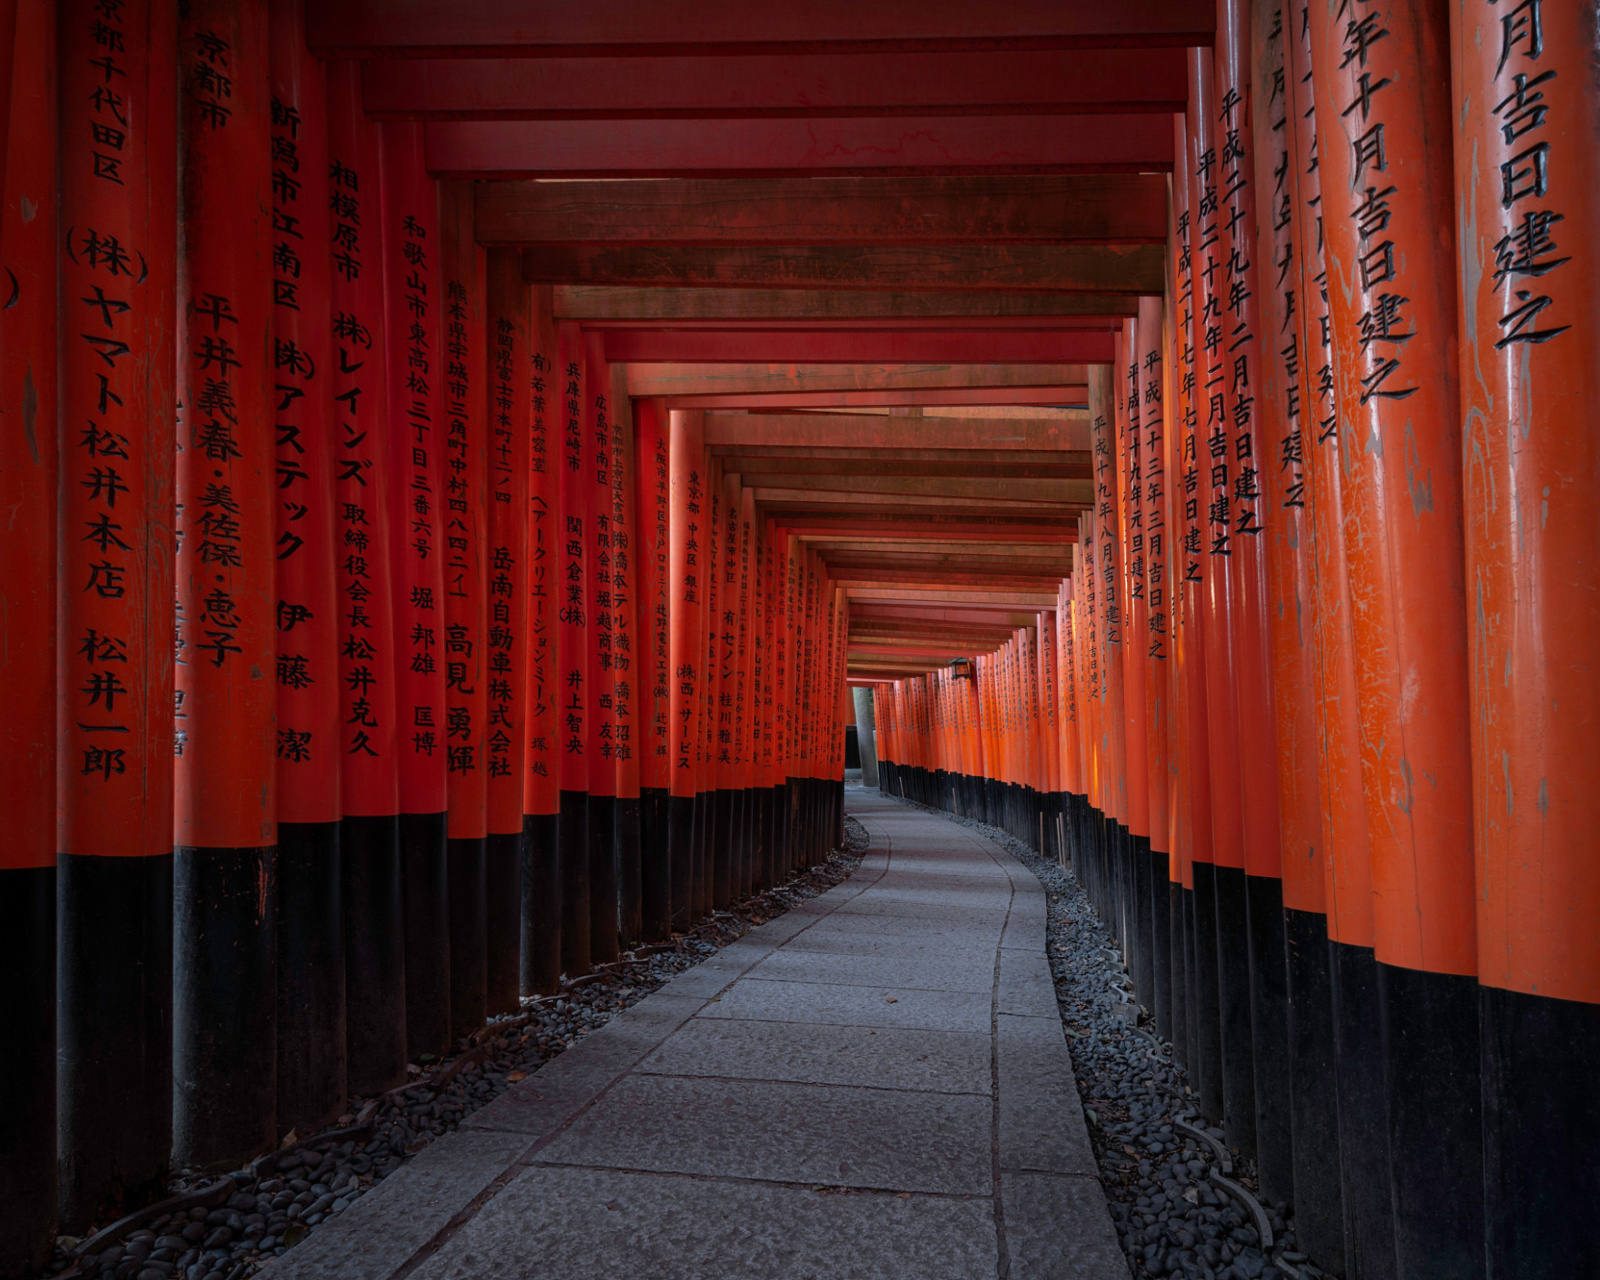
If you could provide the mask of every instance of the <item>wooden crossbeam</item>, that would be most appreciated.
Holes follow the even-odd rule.
[[[705,442],[713,448],[773,445],[815,448],[849,448],[910,453],[922,449],[985,451],[986,455],[1013,451],[1087,454],[1090,444],[1088,423],[1069,419],[967,419],[838,414],[755,414],[709,413],[705,421]]]
[[[1166,178],[1157,174],[1102,174],[1090,176],[827,178],[539,182],[535,181],[484,182],[476,188],[475,235],[486,245],[786,246],[846,245],[1163,244],[1167,233]]]
[[[1046,319],[1124,317],[1137,314],[1136,294],[981,292],[937,292],[873,290],[641,287],[558,283],[552,287],[555,317],[590,322],[661,321],[696,321],[715,323],[730,321],[812,322],[842,324],[851,322],[968,320],[1030,322]]]
[[[865,359],[886,362],[1035,362],[1110,363],[1114,357],[1114,336],[1109,326],[1102,330],[871,330],[855,332],[824,330],[776,330],[733,328],[705,330],[645,329],[612,330],[603,336],[607,358],[616,362],[738,363],[773,362],[789,359],[819,364],[830,363],[853,364]]]
[[[952,291],[1013,291],[1055,293],[1161,293],[1164,280],[1164,249],[1158,245],[1019,245],[991,246],[775,246],[738,247],[553,245],[523,251],[523,276],[531,282],[674,287],[694,286]]]
[[[796,116],[1063,114],[1108,111],[1182,111],[1187,93],[1183,50],[1099,49],[1089,50],[1002,50],[978,52],[886,52],[870,58],[826,53],[725,56],[710,54],[674,56],[390,59],[366,63],[363,76],[364,105],[371,115],[393,119],[583,119],[672,118],[725,119]]]
[[[869,4],[854,0],[812,0],[807,4],[763,5],[725,0],[611,0],[601,5],[573,5],[550,0],[476,0],[467,6],[447,0],[327,0],[306,7],[309,47],[326,57],[380,57],[607,56],[792,53],[889,53],[899,51],[980,52],[999,49],[1179,48],[1212,42],[1216,18],[1212,0],[1127,0],[1120,4],[1063,3],[1059,0],[1017,0],[1004,4],[974,4],[969,0],[920,0],[914,5]]]

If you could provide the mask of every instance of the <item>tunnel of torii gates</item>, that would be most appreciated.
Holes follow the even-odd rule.
[[[495,1014],[815,863],[840,839],[845,726],[854,720],[892,793],[999,823],[1074,867],[1129,958],[1140,998],[1189,1070],[1199,1104],[1294,1210],[1312,1258],[1346,1276],[1600,1276],[1600,856],[1600,169],[1597,11],[1588,0],[1137,0],[1121,3],[731,5],[712,0],[560,6],[540,0],[4,0],[0,356],[5,814],[0,863],[0,1272],[27,1274],[51,1239],[160,1196],[169,1168],[223,1167],[327,1121]]]

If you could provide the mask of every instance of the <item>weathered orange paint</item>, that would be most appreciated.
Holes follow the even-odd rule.
[[[1595,349],[1600,307],[1594,256],[1600,219],[1600,160],[1594,126],[1600,101],[1594,70],[1594,13],[1580,5],[1545,4],[1531,14],[1539,32],[1480,0],[1458,0],[1450,6],[1455,130],[1455,214],[1461,264],[1460,366],[1466,499],[1465,533],[1475,828],[1478,974],[1484,984],[1561,999],[1600,1003],[1600,947],[1595,946],[1595,921],[1600,918],[1600,865],[1591,853],[1600,812],[1600,687],[1595,666],[1600,604],[1595,588],[1600,531],[1594,484],[1600,473],[1600,366]]]

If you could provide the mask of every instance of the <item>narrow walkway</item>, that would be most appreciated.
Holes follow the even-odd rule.
[[[270,1269],[275,1280],[679,1278],[683,1280],[1010,1279],[1124,1280],[1127,1274],[1096,1175],[1045,958],[1045,897],[1036,879],[1005,853],[966,828],[854,788],[846,805],[873,837],[869,854],[852,879],[751,933],[622,1014],[437,1142]]]

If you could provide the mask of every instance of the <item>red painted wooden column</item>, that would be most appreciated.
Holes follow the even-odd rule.
[[[1142,444],[1142,407],[1137,319],[1124,320],[1117,342],[1117,360],[1113,367],[1113,389],[1117,411],[1116,445],[1118,502],[1116,535],[1120,550],[1119,589],[1124,606],[1123,700],[1129,795],[1129,838],[1125,874],[1129,892],[1126,914],[1130,937],[1130,967],[1139,1002],[1154,1008],[1148,760],[1146,737],[1146,641],[1148,626],[1143,519]]]
[[[639,709],[642,705],[640,680],[646,669],[636,611],[638,572],[638,527],[635,512],[635,474],[633,404],[627,392],[626,368],[618,365],[610,368],[612,543],[612,600],[613,752],[616,793],[616,848],[621,946],[631,948],[643,940],[641,839],[640,732]]]
[[[1143,625],[1130,642],[1139,648],[1145,687],[1143,737],[1146,764],[1153,975],[1150,989],[1159,1035],[1171,1039],[1171,889],[1168,756],[1169,568],[1166,473],[1166,371],[1163,297],[1152,295],[1140,299],[1132,368],[1138,366],[1129,393],[1140,401],[1138,472],[1131,480],[1139,521],[1132,552],[1143,561],[1134,580],[1144,589]]]
[[[1251,73],[1260,90],[1252,98],[1251,128],[1258,211],[1254,249],[1261,338],[1259,455],[1274,461],[1261,469],[1269,652],[1263,662],[1272,679],[1282,901],[1263,932],[1275,942],[1275,967],[1256,948],[1259,1164],[1270,1191],[1305,1205],[1310,1220],[1325,1214],[1330,1186],[1337,1196],[1336,1134],[1332,1128],[1331,1018],[1326,981],[1326,933],[1315,717],[1315,567],[1306,450],[1315,445],[1303,413],[1310,401],[1301,312],[1303,306],[1295,244],[1296,127],[1279,0],[1254,0]],[[1252,869],[1252,930],[1256,930],[1259,899],[1273,884]],[[1283,1008],[1263,1008],[1281,974]],[[1271,1125],[1281,1087],[1280,1131]],[[1249,843],[1246,854],[1259,866],[1258,843]]]
[[[757,655],[757,694],[756,707],[758,735],[755,782],[758,793],[758,812],[763,887],[772,887],[778,880],[777,843],[776,746],[774,688],[779,631],[777,622],[776,541],[770,520],[760,519],[758,526],[758,593],[759,631]]]
[[[1038,655],[1037,685],[1039,692],[1040,727],[1044,760],[1042,810],[1043,824],[1040,854],[1059,862],[1062,856],[1059,837],[1062,785],[1060,702],[1058,678],[1058,640],[1057,611],[1042,611],[1037,614]]]
[[[1165,484],[1163,509],[1167,535],[1166,690],[1169,712],[1166,721],[1168,835],[1171,861],[1170,946],[1171,1037],[1175,1059],[1187,1066],[1191,1063],[1193,882],[1192,875],[1192,791],[1185,719],[1189,712],[1184,679],[1186,651],[1193,628],[1187,625],[1186,598],[1189,557],[1186,518],[1188,502],[1186,445],[1195,416],[1193,396],[1192,287],[1190,278],[1188,184],[1180,170],[1169,181],[1169,234],[1163,357],[1165,428],[1161,461]],[[1187,137],[1183,115],[1174,116],[1175,154],[1184,155]]]
[[[523,994],[550,994],[558,989],[561,971],[561,912],[562,892],[559,835],[562,729],[558,655],[559,611],[562,596],[561,445],[557,433],[561,404],[556,328],[549,286],[530,288],[530,393],[526,551],[527,560],[525,624],[527,640],[524,710],[523,860],[520,988]]]
[[[1282,1197],[1292,1190],[1286,1043],[1287,996],[1283,938],[1281,864],[1265,540],[1275,515],[1264,484],[1283,425],[1276,403],[1263,392],[1264,367],[1261,298],[1269,278],[1258,254],[1254,117],[1264,109],[1264,96],[1252,83],[1251,0],[1219,0],[1215,58],[1220,236],[1226,270],[1222,275],[1226,376],[1224,385],[1233,523],[1230,602],[1242,844],[1245,874],[1242,903],[1247,956],[1245,1014],[1253,1059],[1254,1140],[1264,1191]]]
[[[487,448],[487,669],[485,763],[487,776],[486,899],[486,978],[489,1015],[516,1011],[520,986],[521,894],[528,733],[529,495],[533,388],[531,291],[523,281],[515,251],[490,249],[486,261],[488,419]]]
[[[404,943],[398,841],[396,642],[392,602],[388,385],[385,374],[387,332],[383,290],[383,246],[377,129],[366,120],[360,101],[359,68],[335,62],[328,71],[331,290],[338,556],[336,567],[340,629],[340,698],[343,821],[341,825],[346,962],[348,1089],[357,1094],[391,1088],[403,1079],[406,1054]]]
[[[0,1202],[8,1206],[0,1231],[0,1273],[35,1274],[48,1261],[56,1209],[56,815],[57,495],[59,456],[53,428],[58,419],[57,334],[57,191],[56,7],[45,0],[18,0],[10,49],[2,56],[9,86],[3,129],[5,163],[0,179],[0,260],[8,304],[0,313],[0,502],[8,514],[7,547],[0,564],[0,593],[8,602],[7,644],[0,654],[0,690],[10,713],[11,746],[0,762],[0,795],[10,828],[0,859],[0,965],[10,977],[0,991],[0,1023],[10,1028],[11,1050],[0,1069],[5,1157],[0,1164]]]
[[[635,482],[634,581],[637,625],[635,651],[636,752],[639,758],[641,809],[641,902],[643,939],[657,944],[671,935],[670,870],[667,817],[671,779],[671,678],[669,483],[668,417],[662,400],[651,398],[634,401],[635,443]]]
[[[1191,564],[1198,575],[1194,621],[1206,659],[1198,666],[1205,688],[1205,738],[1199,749],[1208,761],[1208,854],[1195,868],[1195,980],[1203,1055],[1197,1073],[1202,1112],[1219,1122],[1230,1116],[1229,1141],[1252,1136],[1237,1129],[1254,1111],[1241,1054],[1235,1053],[1232,1072],[1226,1069],[1221,985],[1228,980],[1237,1031],[1238,986],[1236,980],[1249,954],[1231,927],[1225,937],[1218,922],[1219,892],[1233,902],[1242,901],[1245,860],[1238,808],[1238,742],[1234,719],[1234,674],[1229,620],[1232,493],[1227,478],[1227,424],[1221,284],[1228,259],[1222,257],[1216,162],[1216,110],[1210,50],[1190,50],[1186,167],[1189,190],[1190,289],[1194,295],[1194,454],[1188,460],[1195,478],[1195,528],[1199,534]],[[1218,890],[1219,877],[1238,891]],[[1224,963],[1219,941],[1231,947]]]
[[[276,803],[274,651],[274,451],[267,360],[271,313],[268,42],[265,7],[202,2],[186,6],[179,27],[182,268],[178,300],[180,420],[176,469],[179,528],[176,551],[174,975],[174,1158],[186,1166],[242,1159],[276,1145],[276,1080],[260,1064],[276,1060]]]
[[[1341,425],[1335,388],[1326,271],[1308,3],[1296,3],[1285,50],[1288,83],[1294,96],[1296,192],[1295,206],[1302,348],[1305,360],[1307,455],[1312,520],[1318,793],[1328,949],[1317,947],[1316,919],[1287,917],[1286,926],[1305,925],[1304,944],[1295,955],[1305,963],[1292,974],[1296,1010],[1325,997],[1330,1010],[1328,1021],[1296,1017],[1295,1039],[1305,1036],[1305,1060],[1320,1066],[1323,1079],[1337,1087],[1336,1118],[1322,1110],[1299,1114],[1297,1120],[1319,1122],[1295,1153],[1321,1153],[1340,1162],[1337,1170],[1320,1169],[1297,1200],[1306,1199],[1307,1243],[1333,1267],[1350,1266],[1363,1253],[1381,1258],[1391,1254],[1387,1181],[1387,1137],[1378,1113],[1361,1101],[1382,1091],[1382,1062],[1375,1048],[1372,969],[1373,910],[1367,834],[1360,768],[1360,744],[1344,523],[1344,496],[1357,442]],[[1337,985],[1333,973],[1341,959],[1352,962]]]
[[[81,1228],[115,1208],[143,1203],[161,1190],[171,1140],[173,756],[172,657],[175,247],[177,42],[173,6],[161,0],[129,0],[110,19],[88,2],[59,5],[60,272],[60,441],[41,438],[40,449],[60,448],[57,799],[60,812],[58,1022],[61,1221],[65,1229]]]
[[[753,491],[749,491],[746,512],[750,521],[749,577],[748,662],[746,707],[747,723],[747,779],[752,886],[750,891],[757,894],[771,887],[770,856],[770,792],[767,782],[767,761],[766,756],[768,717],[765,710],[764,689],[767,679],[769,621],[767,616],[766,555],[763,520],[754,512]]]
[[[439,542],[443,563],[443,624],[441,659],[445,684],[442,741],[447,767],[450,1038],[457,1039],[481,1027],[487,1012],[487,905],[485,867],[488,820],[488,562],[488,390],[486,257],[473,236],[474,192],[469,183],[448,183],[440,189],[439,248],[442,289],[439,356],[434,374],[442,394],[440,426],[443,477],[439,497]]]
[[[1600,872],[1592,855],[1600,764],[1595,669],[1597,523],[1593,500],[1600,379],[1596,351],[1600,298],[1593,274],[1600,213],[1600,160],[1593,128],[1597,107],[1593,11],[1538,0],[1516,6],[1461,0],[1450,7],[1462,327],[1460,349],[1465,476],[1477,907],[1476,935],[1482,1037],[1487,1269],[1494,1277],[1600,1271],[1600,1242],[1575,1205],[1593,1204],[1600,1192],[1592,1153],[1599,1138],[1589,1065],[1600,1050],[1600,955],[1593,929],[1600,912]]]
[[[755,704],[758,613],[758,529],[753,489],[742,488],[740,494],[739,598],[740,602],[738,655],[739,665],[735,701],[737,787],[740,794],[740,829],[741,861],[739,899],[744,900],[765,886],[758,884],[759,831],[757,794],[755,785],[756,755],[759,739]]]
[[[277,1128],[306,1131],[336,1118],[346,1102],[344,942],[339,824],[341,818],[339,620],[336,574],[342,555],[336,527],[331,279],[326,72],[305,47],[303,6],[279,0],[269,8],[271,124],[273,426],[276,434],[275,547],[277,866]]]
[[[585,359],[582,478],[587,519],[585,549],[589,570],[586,593],[588,634],[586,684],[591,703],[586,739],[589,781],[589,828],[590,964],[610,963],[618,957],[618,884],[616,854],[616,771],[614,753],[615,722],[612,661],[614,634],[611,575],[613,570],[610,382],[602,334],[593,330],[583,333]]]
[[[671,774],[668,819],[671,922],[675,929],[687,929],[694,905],[694,826],[703,689],[703,642],[701,620],[709,526],[704,479],[703,412],[674,410],[669,416],[669,519],[671,715],[670,764]]]
[[[558,635],[556,668],[560,766],[558,835],[561,897],[561,969],[568,976],[578,976],[590,968],[589,827],[588,802],[588,720],[594,706],[588,683],[588,502],[593,486],[584,482],[584,355],[582,334],[570,321],[558,324],[555,376],[561,427],[559,498],[560,502]]]
[[[704,527],[700,603],[701,622],[699,659],[702,678],[698,724],[697,754],[699,774],[696,801],[694,856],[694,920],[708,916],[714,909],[716,841],[716,814],[718,783],[714,749],[717,729],[717,692],[720,684],[717,659],[718,601],[722,568],[722,499],[720,469],[708,447],[702,457]]]
[[[396,648],[397,761],[400,800],[399,835],[406,955],[407,1055],[440,1054],[449,1042],[448,908],[443,546],[440,535],[442,433],[434,365],[438,355],[437,309],[439,302],[436,194],[424,166],[420,125],[390,122],[380,126],[382,274],[387,339],[383,371],[388,385],[389,418],[385,438],[391,467],[390,530]]]
[[[1445,5],[1375,5],[1357,21],[1335,23],[1314,4],[1311,19],[1335,385],[1341,429],[1352,434],[1345,514],[1362,749],[1362,777],[1371,852],[1378,1004],[1389,1015],[1382,1046],[1389,1074],[1383,1100],[1388,1117],[1396,1267],[1401,1275],[1432,1266],[1468,1276],[1482,1270],[1482,1173],[1478,1107],[1476,953],[1471,816],[1459,799],[1471,787],[1456,319],[1453,174],[1437,140],[1451,135],[1447,81],[1422,69],[1442,65],[1449,41]],[[1461,1117],[1441,1145],[1435,1122],[1441,1111]]]
[[[716,567],[717,600],[708,635],[713,686],[712,713],[712,761],[715,799],[713,803],[713,906],[724,911],[737,898],[738,852],[735,846],[736,772],[734,762],[734,689],[736,677],[737,557],[739,511],[737,483],[719,469],[715,492],[719,513],[719,547]]]

